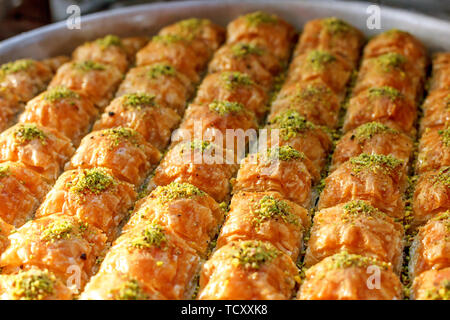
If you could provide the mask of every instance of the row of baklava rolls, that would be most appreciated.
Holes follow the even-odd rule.
[[[0,137],[2,160],[7,161],[2,163],[2,212],[14,227],[18,228],[5,239],[5,251],[0,257],[2,272],[0,280],[0,295],[2,299],[30,299],[71,298],[71,292],[62,280],[72,274],[71,268],[76,266],[69,254],[82,250],[90,252],[91,248],[84,242],[77,238],[72,246],[59,246],[54,241],[71,238],[74,232],[78,237],[85,235],[93,241],[101,242],[104,236],[94,228],[90,228],[80,220],[72,219],[67,220],[62,213],[73,208],[73,203],[58,209],[58,215],[30,220],[44,196],[51,196],[51,188],[62,171],[65,164],[75,152],[74,145],[78,145],[82,136],[87,133],[103,106],[113,95],[122,79],[124,70],[131,64],[134,53],[144,42],[139,38],[120,39],[114,36],[109,36],[80,46],[72,54],[73,60],[59,67],[47,90],[27,103],[24,111],[19,117],[19,123],[2,133]],[[41,208],[37,216],[47,215]],[[126,66],[120,66],[120,61],[126,61]],[[39,288],[33,286],[44,286],[44,292]],[[110,60],[101,61],[101,56]],[[77,279],[85,276],[78,274]],[[64,196],[60,191],[60,199]]]
[[[357,64],[360,50],[363,43],[363,36],[357,29],[336,18],[327,18],[312,21],[306,24],[297,46],[284,83],[273,101],[266,128],[268,146],[260,145],[259,153],[251,153],[242,161],[233,186],[233,195],[227,216],[217,241],[217,248],[202,269],[198,299],[291,299],[300,281],[299,273],[296,265],[303,247],[303,239],[311,224],[308,210],[314,206],[313,188],[319,180],[325,168],[332,145],[330,130],[337,127],[339,110],[345,96],[346,87]]]
[[[224,145],[217,138],[216,134],[226,136],[226,129],[240,130],[257,129],[258,121],[264,117],[270,91],[277,76],[287,61],[295,34],[292,27],[278,17],[259,12],[237,18],[227,26],[227,41],[214,55],[209,65],[209,72],[199,87],[197,95],[188,108],[180,125],[181,134],[177,135],[166,155],[151,177],[146,190],[151,193],[137,204],[129,222],[124,226],[122,234],[107,253],[98,273],[89,283],[82,295],[81,299],[191,299],[196,291],[196,280],[202,265],[214,244],[213,239],[216,235],[225,217],[225,212],[220,202],[226,204],[230,196],[230,180],[237,171],[235,150]]]
[[[76,49],[73,55],[93,59],[83,63],[83,68],[74,72],[75,76],[69,77],[72,66],[67,66],[59,74],[65,87],[79,93],[79,85],[86,90],[91,101],[95,101],[99,110],[105,110],[94,126],[94,131],[83,139],[70,162],[66,164],[66,172],[62,174],[37,211],[36,218],[17,230],[10,238],[11,243],[0,259],[3,272],[11,276],[4,276],[4,298],[66,299],[70,297],[84,286],[95,271],[110,241],[116,237],[120,223],[124,220],[137,197],[136,191],[150,170],[160,160],[160,152],[169,141],[171,131],[178,123],[185,104],[195,87],[195,79],[188,79],[189,70],[182,69],[182,64],[189,56],[196,56],[196,48],[190,46],[195,42],[199,48],[208,48],[209,53],[196,58],[204,67],[213,51],[222,41],[221,29],[206,21],[194,20],[166,28],[168,34],[155,36],[150,43],[138,52],[136,62],[138,66],[127,73],[113,101],[104,109],[109,100],[102,95],[94,95],[102,91],[111,98],[123,76],[121,72],[117,83],[112,75],[103,73],[116,64],[116,69],[126,71],[125,66],[121,64],[120,54],[123,49],[123,41],[113,35]],[[170,29],[180,33],[187,28],[196,33],[195,37],[184,40],[183,35],[171,34]],[[22,287],[27,285],[24,276],[38,288]],[[135,45],[135,51],[145,44]]]
[[[305,278],[298,295],[299,299],[401,299],[403,295],[399,274],[402,270],[404,235],[403,221],[405,209],[405,193],[408,181],[407,176],[413,154],[413,138],[418,105],[422,93],[427,62],[424,46],[408,33],[393,29],[371,39],[365,47],[360,69],[348,101],[342,130],[344,134],[336,144],[328,177],[324,181],[324,186],[314,218],[304,262],[306,269]]]
[[[448,121],[450,116],[449,110],[450,102],[450,53],[438,53],[433,56],[431,78],[429,84],[429,92],[422,106],[423,110],[423,117],[420,124],[421,137],[419,141],[418,159],[416,165],[416,172],[418,176],[413,196],[412,227],[418,230],[410,249],[409,274],[413,282],[412,297],[416,299],[450,299],[450,173],[450,130]]]

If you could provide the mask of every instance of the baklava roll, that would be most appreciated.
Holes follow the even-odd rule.
[[[354,70],[357,66],[361,48],[364,42],[364,36],[361,31],[344,21],[335,17],[327,17],[329,18],[316,19],[308,21],[304,26],[297,46],[294,52],[294,56],[302,55],[313,50],[321,50],[328,51],[335,55],[340,57],[349,62]]]
[[[13,225],[6,223],[0,216],[0,254],[8,247],[10,242],[8,237],[13,230],[14,232],[14,226],[11,226]]]
[[[7,223],[17,227],[21,226],[32,217],[38,206],[51,187],[47,180],[41,175],[20,162],[11,162],[7,161],[0,164],[0,182],[1,186],[0,193],[0,219],[2,219]]]
[[[97,260],[101,255],[106,246],[106,237],[100,230],[75,218],[62,214],[56,214],[51,216],[32,220],[28,222],[9,236],[10,244],[0,257],[0,265],[4,274],[12,274],[34,268],[47,269],[67,285],[75,292],[83,288],[89,278],[95,272]]]
[[[174,182],[165,186],[161,186],[155,189],[149,196],[138,202],[136,211],[124,227],[124,233],[148,222],[160,225],[166,230],[175,234],[186,242],[188,246],[196,250],[200,256],[206,257],[211,240],[218,232],[219,227],[224,219],[224,212],[213,198],[198,188],[188,183],[180,183]]]
[[[363,58],[366,59],[380,56],[387,53],[392,53],[392,52],[400,54],[406,57],[409,61],[413,61],[414,63],[411,67],[417,70],[422,78],[424,77],[427,64],[427,56],[426,49],[422,43],[409,33],[401,30],[393,29],[376,36],[370,40],[364,49],[364,53]]]
[[[204,265],[201,272],[199,293],[197,298],[201,300],[286,300],[291,298],[296,285],[296,281],[299,280],[298,271],[294,263],[289,256],[283,253],[267,242],[255,241],[236,241],[228,244],[218,249]]]
[[[233,184],[233,192],[246,191],[260,192],[269,191],[275,191],[281,194],[285,198],[307,208],[311,207],[312,197],[312,185],[320,179],[320,175],[313,163],[302,153],[287,145],[279,147],[275,147],[256,153],[249,154],[241,163],[236,179]]]
[[[0,275],[0,300],[71,300],[73,296],[72,292],[66,287],[64,283],[60,280],[52,273],[47,270],[41,270],[36,268],[26,271],[22,271],[16,274],[8,275],[4,274]]]
[[[9,127],[15,119],[16,114],[22,110],[23,104],[19,100],[18,96],[14,93],[13,89],[6,87],[0,86],[0,131],[2,131]]]
[[[56,213],[62,213],[63,215],[76,217],[82,221],[96,227],[106,233],[109,239],[114,238],[118,231],[118,227],[121,222],[128,214],[128,210],[132,207],[137,195],[132,185],[128,183],[121,181],[114,177],[111,170],[104,168],[94,168],[92,169],[83,169],[66,171],[61,175],[52,189],[46,196],[43,202],[36,212],[36,217],[42,217],[52,215]]]
[[[402,167],[402,161],[391,156],[379,155],[369,155],[364,153],[351,159],[343,164],[327,177],[324,182],[325,186],[321,194],[318,206],[319,210],[330,207],[353,200],[364,200],[393,218],[403,218],[404,212],[404,205],[403,196],[406,186],[406,175]]]
[[[315,214],[313,226],[310,232],[310,236],[304,262],[306,267],[310,267],[326,258],[342,251],[377,259],[382,261],[391,263],[395,272],[401,272],[403,251],[403,238],[404,232],[402,224],[397,222],[392,218],[374,207],[367,202],[360,200],[354,200],[336,206],[320,210]]]
[[[200,268],[201,259],[192,248],[187,245],[182,239],[160,225],[149,223],[145,223],[129,231],[122,234],[107,253],[102,263],[99,271],[90,281],[81,295],[81,299],[115,299],[117,295],[116,291],[120,290],[131,280],[138,284],[145,296],[139,295],[143,299],[167,299],[172,300],[191,299],[196,288],[195,280]]]
[[[128,94],[153,95],[156,103],[165,107],[170,108],[176,111],[181,115],[183,114],[186,106],[186,102],[190,97],[194,89],[194,84],[186,76],[175,69],[172,65],[163,62],[146,66],[142,66],[130,69],[126,75],[117,92],[116,97]]]
[[[151,190],[158,186],[164,186],[172,182],[185,183],[189,183],[206,192],[218,202],[227,201],[231,190],[230,179],[234,176],[238,169],[238,165],[234,163],[234,155],[232,151],[207,141],[194,139],[193,141],[187,141],[179,143],[169,150],[155,171],[153,176],[150,181],[147,189]]]
[[[62,134],[51,129],[33,124],[25,124],[19,123],[0,134],[0,162],[10,161],[17,162],[21,162],[29,168],[40,174],[49,181],[55,181],[59,175],[65,163],[73,153],[74,149],[70,140]]]
[[[414,123],[417,116],[417,110],[415,102],[407,99],[397,90],[391,87],[386,86],[384,87],[372,87],[351,97],[348,103],[347,111],[344,118],[343,131],[346,132],[356,128],[363,124],[374,121],[383,123],[399,130],[411,136],[415,133]]]
[[[117,128],[106,129],[93,132],[84,137],[69,163],[65,166],[65,170],[80,169],[90,169],[98,167],[109,168],[115,176],[121,180],[128,182],[134,185],[139,186],[146,177],[149,171],[158,164],[161,157],[160,152],[143,138],[138,132],[132,129],[124,127],[115,127]]]
[[[426,128],[435,129],[443,129],[448,124],[450,124],[450,108],[447,106],[450,106],[450,79],[449,82],[449,89],[439,89],[430,91],[423,104],[422,103],[423,116],[420,123],[420,130],[422,134]]]
[[[90,60],[85,61],[74,61],[66,63],[60,67],[50,83],[49,88],[60,86],[64,86],[72,90],[77,91],[86,96],[97,106],[101,109],[105,107],[113,97],[116,90],[119,84],[123,79],[123,75],[118,68],[112,65],[103,64]]]
[[[63,134],[71,140],[76,147],[81,139],[88,131],[92,123],[97,116],[99,111],[89,99],[78,93],[65,87],[55,87],[44,92],[28,102],[23,113],[19,116],[19,122],[24,123],[35,123],[41,126],[51,128]]]
[[[450,127],[447,126],[442,129],[426,129],[419,141],[418,159],[417,162],[416,169],[419,174],[430,170],[436,170],[443,166],[450,166]]]
[[[284,85],[271,105],[271,117],[275,116],[279,113],[290,109],[294,110],[311,122],[317,125],[326,126],[330,128],[336,128],[338,125],[338,121],[341,97],[332,91],[320,78],[314,80],[297,82]]]
[[[239,103],[227,101],[215,101],[209,104],[191,104],[186,111],[185,117],[181,123],[179,129],[174,133],[172,141],[176,142],[197,139],[207,140],[213,142],[226,148],[232,150],[236,153],[245,151],[245,145],[240,145],[241,141],[247,143],[252,136],[256,137],[256,132],[258,125],[255,115],[252,111],[246,109],[244,105]],[[230,146],[227,142],[230,137],[232,138]],[[232,130],[233,137],[228,130]]]
[[[227,71],[237,71],[249,75],[253,81],[262,86],[268,91],[271,87],[276,77],[283,69],[283,65],[273,54],[263,47],[248,43],[239,42],[222,46],[219,50],[217,50],[208,66],[209,73],[215,73]]]
[[[426,172],[420,175],[416,183],[413,198],[413,220],[412,222],[413,226],[417,226],[421,225],[442,212],[450,209],[450,166],[444,166],[438,170],[434,170]]]
[[[351,158],[359,155],[363,153],[370,154],[375,154],[390,155],[402,161],[405,166],[408,166],[413,152],[413,140],[407,135],[378,122],[368,122],[343,135],[337,143],[333,154],[332,163],[330,170],[333,171]]]
[[[258,43],[268,48],[278,59],[286,61],[289,58],[291,49],[294,43],[296,37],[296,33],[293,26],[274,14],[269,14],[261,11],[257,11],[239,17],[228,24],[227,29],[227,43],[248,42]]]
[[[234,194],[226,220],[217,240],[217,247],[219,248],[229,243],[244,240],[257,240],[270,243],[285,254],[291,257],[292,261],[296,261],[303,246],[303,238],[305,231],[310,227],[310,218],[307,210],[293,202],[284,198],[278,192],[239,192]]]
[[[450,267],[450,211],[446,211],[429,220],[425,226],[421,227],[415,237],[410,249],[411,259],[410,259],[408,271],[411,279],[413,279],[423,272],[432,269],[437,270]]]
[[[299,300],[397,300],[402,299],[402,285],[398,277],[393,271],[390,263],[382,262],[373,258],[342,252],[326,258],[306,271],[306,277],[302,284],[298,296]]]
[[[432,73],[431,80],[429,84],[429,91],[433,91],[441,89],[446,90],[450,90],[450,52],[443,52],[437,53],[433,56],[432,64],[433,68]]]
[[[0,88],[4,87],[10,89],[14,95],[18,98],[19,102],[25,103],[44,90],[52,78],[53,74],[52,70],[45,63],[30,59],[22,59],[4,64],[0,66]]]
[[[412,289],[412,298],[416,300],[450,300],[450,267],[439,270],[429,270],[422,273],[415,278]]]
[[[166,147],[169,142],[172,132],[180,121],[180,117],[175,110],[163,106],[158,104],[155,96],[143,93],[130,93],[114,99],[108,106],[94,125],[93,130],[99,130],[116,128],[121,127],[126,127],[134,130],[140,134],[149,143],[162,151]]]
[[[227,101],[239,103],[244,105],[246,109],[253,111],[260,121],[266,114],[267,108],[268,94],[264,88],[253,81],[249,75],[236,71],[234,72],[226,71],[207,75],[200,85],[193,103],[200,104],[208,104],[217,101]]]
[[[363,59],[355,85],[353,89],[353,95],[356,95],[371,88],[389,87],[398,91],[406,100],[416,102],[420,97],[424,80],[423,70],[415,69],[415,61],[411,61],[403,55],[394,52],[390,52],[379,56],[371,58]]]
[[[288,110],[279,113],[269,119],[267,127],[269,129],[268,138],[269,144],[271,141],[270,137],[278,131],[279,135],[279,145],[281,146],[288,145],[300,152],[304,153],[309,160],[315,165],[317,173],[322,171],[326,165],[328,154],[332,147],[331,135],[321,127],[315,125],[304,118],[301,114],[294,110]],[[310,173],[314,174],[311,169]]]
[[[123,73],[127,71],[129,64],[127,53],[120,38],[114,35],[108,35],[102,38],[99,38],[91,42],[87,42],[76,48],[72,54],[72,59],[75,61],[94,61],[103,64],[113,65]]]
[[[213,23],[207,19],[189,18],[191,19],[185,19],[165,27],[160,30],[159,34],[163,36],[170,35],[192,38],[198,41],[201,41],[205,43],[211,52],[212,52],[218,49],[220,45],[224,42],[225,38],[225,32],[224,28]]]
[[[329,52],[321,50],[312,50],[302,55],[295,57],[291,63],[288,72],[285,83],[289,84],[314,80],[319,79],[329,87],[334,92],[340,96],[340,99],[343,99],[346,86],[350,79],[353,71],[350,65],[340,57],[334,55]]]
[[[206,66],[207,63],[210,58],[211,53],[206,43],[197,41],[189,37],[168,34],[154,36],[150,42],[136,54],[136,62],[137,66],[151,65],[157,63],[169,63],[179,71],[189,78],[194,83],[198,83],[200,79],[200,74]]]

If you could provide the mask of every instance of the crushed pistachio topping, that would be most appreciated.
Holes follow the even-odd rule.
[[[237,43],[231,47],[231,51],[235,57],[240,58],[245,57],[249,55],[254,55],[261,56],[263,53],[263,49],[254,45],[245,43]]]
[[[183,28],[187,28],[191,30],[193,30],[197,29],[202,26],[209,24],[210,24],[210,21],[206,19],[193,18],[189,18],[178,22],[177,24],[181,27]]]
[[[173,182],[165,186],[160,186],[155,189],[152,193],[153,196],[163,203],[179,199],[193,198],[199,196],[204,196],[205,193],[193,185],[188,183],[183,183]]]
[[[106,66],[103,64],[89,60],[86,61],[76,62],[73,63],[73,67],[76,69],[87,72],[90,71],[96,70],[101,71],[106,69]]]
[[[94,41],[103,48],[106,48],[110,46],[122,46],[122,42],[120,38],[118,36],[114,35],[108,35],[104,37],[96,40]]]
[[[450,280],[446,279],[442,281],[438,287],[428,290],[427,289],[426,296],[427,298],[433,300],[450,300]]]
[[[239,72],[223,72],[221,75],[221,80],[225,85],[225,86],[228,90],[232,90],[238,87],[244,86],[248,86],[253,84],[253,82],[250,77],[246,74]]]
[[[278,22],[278,19],[276,15],[270,14],[261,11],[258,11],[251,13],[244,16],[245,19],[248,25],[253,26],[257,26],[261,24],[273,24]]]
[[[382,86],[384,87],[373,87],[369,89],[369,97],[373,98],[382,97],[386,97],[390,99],[392,101],[394,101],[403,96],[400,91],[392,87],[386,86]]]
[[[148,295],[144,292],[143,291],[137,280],[133,279],[132,279],[122,284],[120,288],[118,288],[115,295],[118,300],[146,300],[148,299]]]
[[[265,158],[272,161],[275,160],[288,161],[300,159],[304,159],[306,157],[303,153],[296,150],[290,146],[288,145],[283,145],[285,146],[276,147],[267,149],[266,153],[264,153]]]
[[[447,210],[447,211],[433,218],[432,220],[437,221],[441,221],[444,225],[447,233],[446,240],[446,241],[450,241],[450,210]]]
[[[203,152],[214,145],[211,144],[211,142],[197,139],[194,140],[184,145],[182,151],[188,148],[194,151],[195,150],[199,150],[197,151]]]
[[[256,209],[254,211],[256,215],[254,222],[259,225],[261,223],[267,220],[273,219],[277,219],[281,218],[285,222],[290,224],[299,225],[299,218],[294,214],[293,214],[289,205],[286,201],[276,199],[272,196],[266,195],[261,199],[257,205]]]
[[[222,116],[232,113],[234,114],[239,113],[245,110],[245,108],[243,104],[237,102],[225,101],[218,101],[216,100],[209,104],[209,108],[210,110],[215,112]]]
[[[18,299],[25,300],[42,300],[54,293],[54,284],[56,280],[55,276],[51,274],[47,271],[28,271],[26,272],[22,272],[14,276],[12,295]]]
[[[363,141],[369,140],[373,137],[379,134],[386,133],[398,134],[399,132],[381,123],[377,122],[370,122],[360,126],[356,129],[355,130],[351,137],[351,140],[355,139],[360,143],[365,142]]]
[[[0,66],[0,77],[4,75],[15,73],[26,70],[34,64],[34,61],[30,59],[21,59],[16,61],[15,61],[4,64]]]
[[[173,76],[177,73],[174,67],[168,64],[163,63],[159,63],[157,64],[151,65],[148,69],[147,75],[151,78],[154,79],[158,78],[162,76]]]
[[[153,41],[161,43],[166,46],[180,41],[185,40],[185,38],[179,35],[169,34],[165,35],[158,35],[153,37],[152,40]]]
[[[32,140],[36,139],[40,140],[41,143],[45,145],[46,143],[47,137],[45,133],[35,125],[33,124],[22,124],[17,128],[16,128],[14,132],[14,136],[17,141],[21,143],[26,143]]]
[[[437,173],[432,176],[433,183],[435,183],[442,184],[446,186],[450,186],[450,166],[443,166],[445,167],[441,167]]]
[[[161,248],[162,244],[167,242],[167,239],[165,235],[164,230],[161,225],[155,223],[151,223],[142,230],[141,233],[136,236],[131,242],[131,246],[141,249],[146,248],[150,248],[154,246]]]
[[[381,211],[364,201],[360,200],[355,200],[353,201],[347,202],[343,207],[343,217],[347,219],[349,218],[356,217],[363,215],[370,217],[375,216],[383,218],[387,216]]]
[[[259,241],[241,241],[233,244],[233,249],[231,253],[232,263],[237,266],[241,266],[247,269],[259,269],[263,265],[270,262],[277,257],[279,253],[277,249],[273,246],[267,243]]]
[[[313,68],[315,70],[321,70],[325,65],[330,63],[336,60],[336,57],[330,53],[326,51],[320,50],[312,50],[308,55],[306,59],[309,66]]]
[[[68,185],[70,187],[69,191],[73,193],[79,194],[83,194],[90,193],[97,195],[103,192],[109,188],[116,185],[116,182],[113,176],[104,169],[102,168],[94,168],[81,171],[76,178],[76,183],[69,182]]]
[[[72,236],[72,231],[74,231],[74,226],[71,222],[64,220],[66,221],[56,221],[50,224],[43,230],[42,235],[42,239],[46,241],[51,241],[68,239]]]
[[[327,259],[327,267],[330,269],[342,269],[355,267],[360,268],[366,268],[370,266],[375,265],[380,267],[385,270],[389,269],[391,267],[391,263],[382,262],[374,258],[361,256],[356,254],[350,254],[345,251],[336,254]]]
[[[351,30],[351,28],[348,23],[347,23],[342,20],[335,17],[330,17],[322,20],[322,24],[323,24],[327,31],[333,34],[346,33]]]
[[[441,139],[443,143],[446,147],[450,147],[450,128],[446,128],[445,130],[439,130],[438,133],[441,137]]]
[[[4,164],[0,165],[0,178],[6,177],[10,175],[11,173],[9,165],[5,165]]]
[[[81,96],[80,95],[74,91],[62,86],[59,86],[52,88],[45,92],[42,99],[52,102],[65,99],[77,99]]]
[[[105,136],[112,140],[112,145],[113,147],[117,147],[120,143],[122,141],[126,140],[133,144],[133,145],[137,146],[139,145],[138,138],[138,132],[130,128],[124,127],[116,127],[118,128],[113,128],[102,130],[100,133],[101,136]]]
[[[406,58],[402,55],[397,53],[391,52],[387,53],[379,56],[375,58],[377,64],[381,69],[382,70],[386,72],[392,71],[392,69],[397,69],[402,68],[406,61]]]
[[[137,108],[142,107],[152,106],[156,106],[155,97],[155,95],[142,93],[130,93],[132,94],[127,94],[122,97],[123,104],[127,107]]]
[[[283,140],[288,140],[296,136],[300,133],[304,132],[308,130],[315,129],[315,125],[308,121],[295,110],[288,110],[276,116],[273,120],[269,121],[269,125],[272,125],[277,128],[280,129],[280,133]]]
[[[356,157],[351,158],[350,162],[352,166],[352,170],[355,174],[365,170],[369,170],[375,172],[382,172],[386,174],[389,174],[395,171],[398,167],[402,165],[403,161],[396,158],[390,155],[373,154],[369,154],[363,153]]]

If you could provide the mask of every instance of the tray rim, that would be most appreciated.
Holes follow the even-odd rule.
[[[170,10],[176,12],[185,9],[194,8],[198,9],[204,7],[217,7],[237,5],[244,5],[246,4],[259,7],[264,11],[264,7],[281,8],[288,5],[292,5],[302,8],[322,10],[336,10],[336,12],[352,12],[361,14],[370,5],[377,4],[381,9],[382,15],[390,21],[395,20],[401,21],[412,20],[407,22],[418,25],[431,24],[438,30],[442,30],[445,34],[447,31],[450,39],[450,21],[420,13],[364,1],[347,1],[343,2],[322,0],[305,2],[296,0],[283,0],[279,1],[261,0],[217,0],[207,1],[195,0],[193,1],[180,1],[142,4],[119,8],[109,10],[85,15],[82,15],[82,24],[88,24],[105,19],[111,20],[115,18],[122,18],[126,16],[136,16],[142,12],[149,13],[156,12],[159,10]],[[0,42],[0,62],[7,61],[5,57],[13,51],[20,49],[21,45],[26,42],[30,45],[34,44],[33,39],[36,38],[49,37],[54,33],[66,29],[66,21],[64,20],[38,28],[20,34],[4,40]],[[450,51],[450,40],[444,39],[441,40],[446,43]],[[366,35],[371,31],[362,30]],[[375,34],[381,32],[383,30],[376,30]]]

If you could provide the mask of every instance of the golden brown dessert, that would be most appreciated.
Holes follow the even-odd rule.
[[[64,164],[75,151],[70,140],[60,133],[51,129],[33,124],[22,124],[20,123],[8,129],[0,134],[0,161],[3,162],[7,161],[20,162],[41,175],[49,181],[55,181],[62,169]]]
[[[406,187],[406,178],[404,170],[402,170],[402,161],[391,156],[379,155],[369,155],[363,153],[357,157],[353,157],[338,168],[325,179],[325,187],[321,194],[318,206],[319,210],[330,207],[353,200],[364,200],[393,218],[402,218],[404,214],[403,210],[404,208],[403,193]]]
[[[298,295],[299,300],[395,300],[402,299],[402,286],[398,277],[392,270],[390,263],[381,262],[373,258],[365,257],[345,252],[342,252],[326,258],[306,271],[306,278],[303,282]]]
[[[278,249],[290,256],[293,261],[297,260],[300,251],[303,247],[303,238],[305,231],[309,228],[310,222],[308,211],[293,202],[286,199],[276,192],[239,192],[234,195],[231,201],[230,208],[225,222],[217,241],[217,247],[219,248],[229,243],[244,240],[257,240],[270,243]]]
[[[256,241],[239,241],[232,242],[218,249],[204,265],[201,272],[199,293],[197,298],[201,300],[286,300],[291,298],[298,278],[298,271],[295,265],[287,255],[278,250],[272,245],[266,242]]]
[[[132,206],[137,195],[132,185],[128,183],[121,181],[114,177],[110,169],[103,168],[95,168],[91,169],[83,169],[66,171],[60,176],[52,190],[47,194],[42,204],[36,213],[36,217],[42,217],[60,213],[67,216],[73,216],[101,230],[108,235],[108,238],[114,238],[118,231],[118,227],[122,220],[128,215],[128,211]]]
[[[446,127],[443,129],[426,129],[419,141],[418,159],[417,162],[416,169],[419,174],[430,170],[436,170],[443,166],[450,166],[450,127]]]
[[[416,300],[450,300],[450,267],[439,270],[433,270],[425,271],[415,278],[413,285],[412,298]]]
[[[326,258],[342,251],[363,256],[377,259],[381,261],[392,263],[393,268],[397,273],[401,271],[403,250],[403,228],[401,224],[366,202],[361,200],[354,200],[339,205],[321,210],[315,214],[313,226],[310,232],[310,236],[304,262],[306,267],[310,267]]]
[[[217,201],[220,202],[228,200],[231,189],[230,179],[234,176],[238,168],[238,164],[234,164],[234,155],[232,151],[225,149],[218,145],[208,142],[210,141],[194,140],[180,143],[176,145],[168,151],[160,164],[155,171],[153,176],[150,181],[147,189],[151,190],[157,186],[163,186],[172,182],[185,183],[189,183],[193,185],[207,193]]]
[[[89,169],[99,167],[109,168],[115,176],[121,180],[128,182],[137,186],[141,184],[146,177],[149,171],[159,162],[161,155],[159,151],[149,143],[136,131],[132,129],[124,127],[113,128],[95,131],[85,136],[70,162],[66,164],[65,170],[80,169]]]

